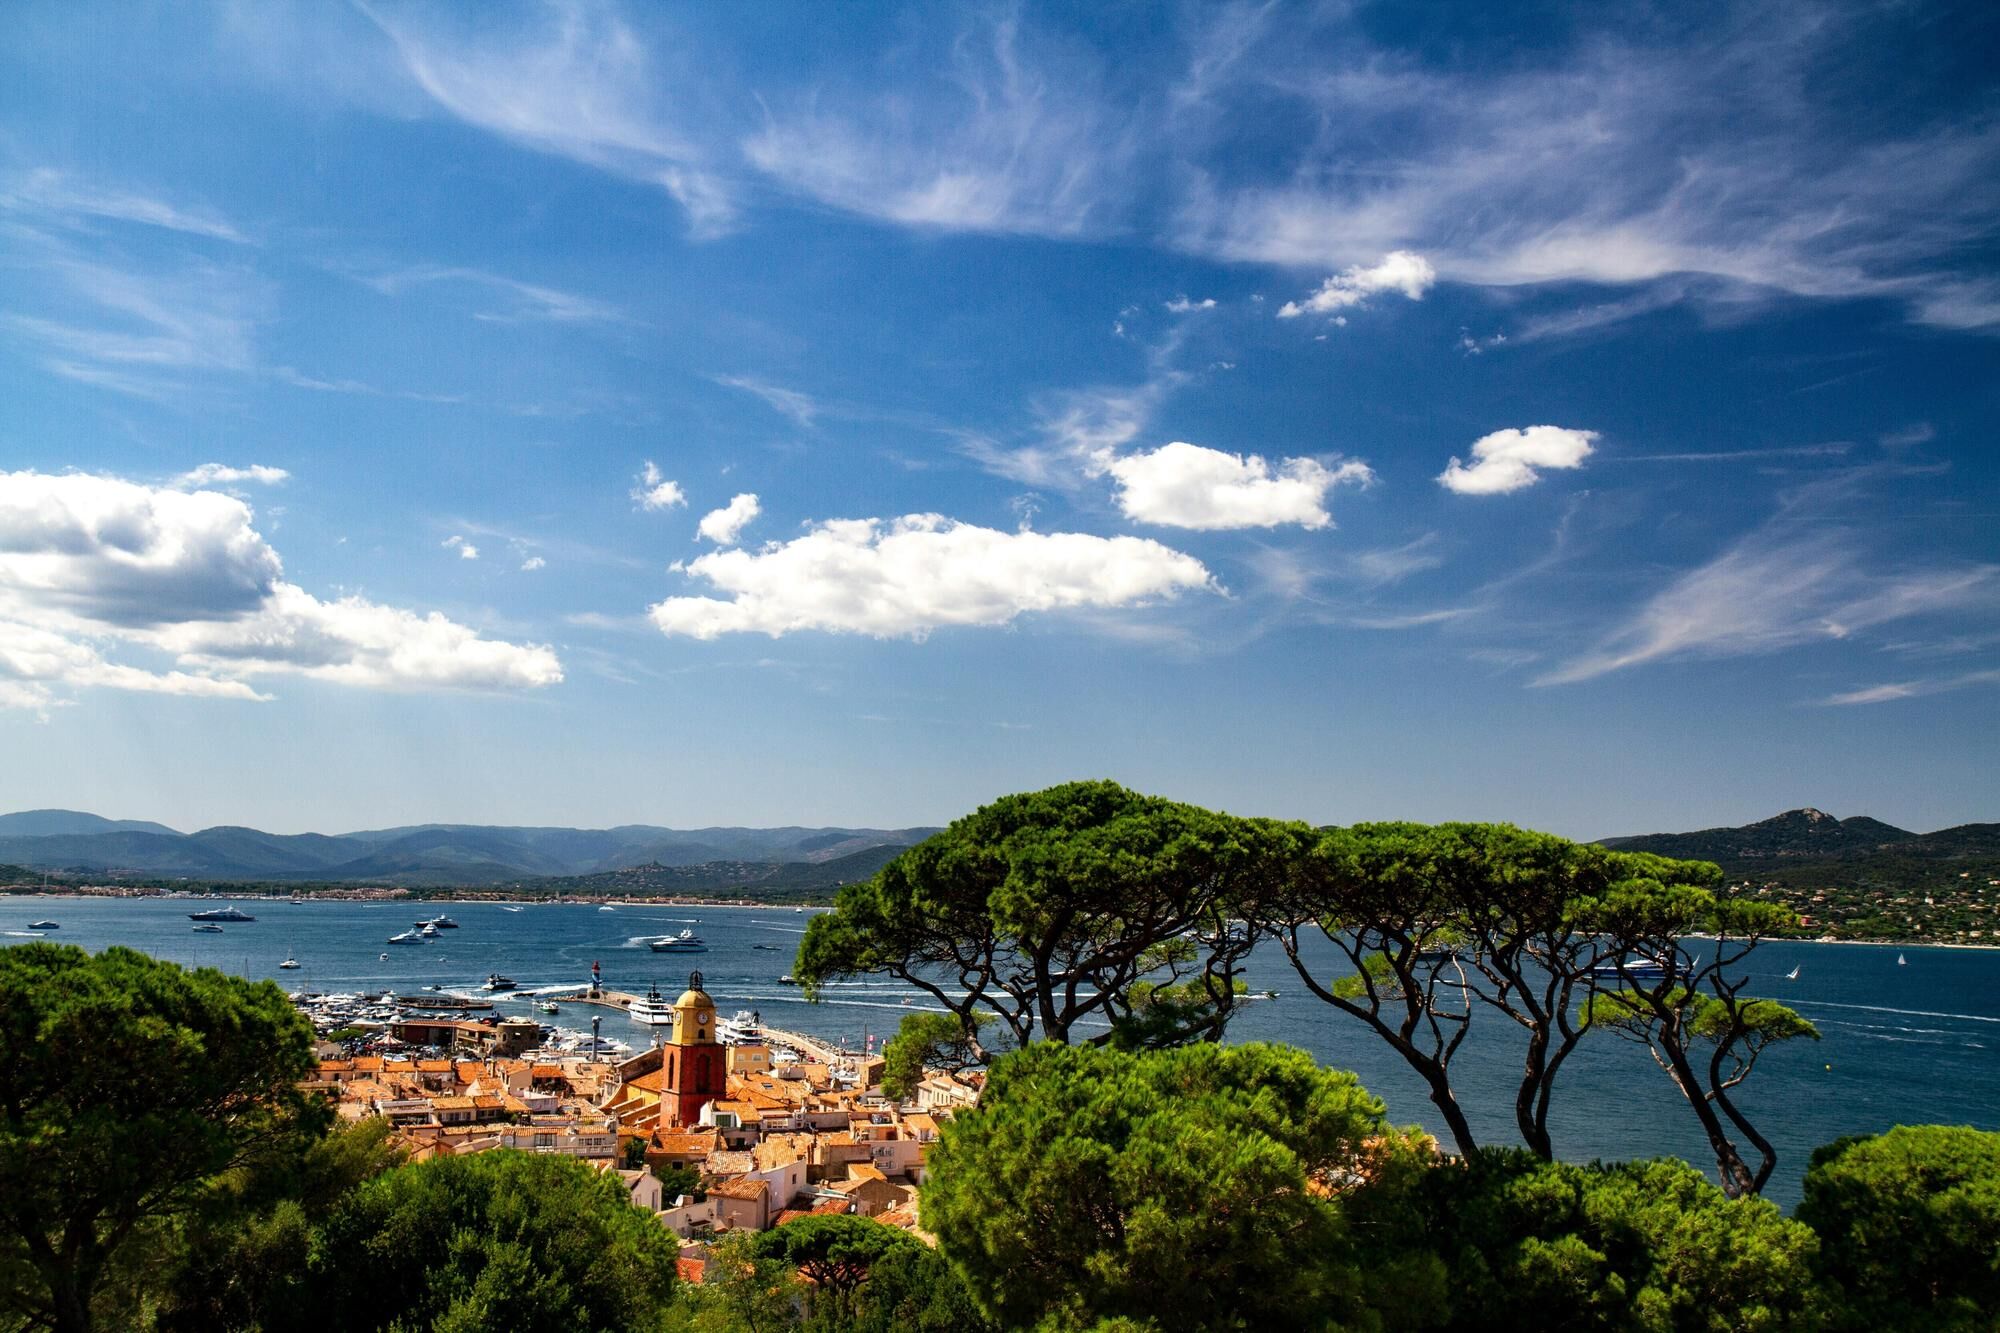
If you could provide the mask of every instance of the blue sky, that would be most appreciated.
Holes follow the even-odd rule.
[[[1989,6],[1394,6],[976,7],[634,6],[559,1],[526,5],[19,5],[0,43],[0,664],[0,808],[67,806],[176,824],[331,830],[421,821],[906,824],[946,820],[1001,792],[1093,775],[1220,807],[1314,820],[1503,818],[1583,837],[1744,821],[1804,803],[1925,828],[1994,817],[2000,746],[2000,100],[1990,66],[2000,23]]]

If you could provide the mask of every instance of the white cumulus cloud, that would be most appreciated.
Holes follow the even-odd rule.
[[[287,673],[380,688],[520,688],[561,681],[561,665],[549,647],[494,641],[439,614],[421,615],[352,596],[327,603],[284,578],[281,557],[255,528],[249,504],[225,493],[149,486],[99,474],[0,473],[0,703],[42,708],[65,701],[57,691],[90,687],[248,699],[264,698],[249,682],[254,676]]]
[[[1356,265],[1326,279],[1318,289],[1303,300],[1286,302],[1277,313],[1280,318],[1294,318],[1307,313],[1333,314],[1343,309],[1363,304],[1370,295],[1390,291],[1399,292],[1410,300],[1420,300],[1436,279],[1435,269],[1424,257],[1411,251],[1397,250],[1389,253],[1375,266]]]
[[[1501,494],[1523,489],[1538,480],[1538,468],[1575,469],[1592,453],[1598,432],[1543,425],[1503,429],[1482,437],[1473,443],[1469,465],[1454,457],[1436,480],[1454,492],[1473,495]]]
[[[1216,308],[1217,302],[1212,298],[1206,298],[1196,301],[1183,295],[1164,303],[1164,308],[1170,313],[1183,314]]]
[[[538,556],[530,556],[523,561],[520,567],[521,572],[531,572],[543,569],[547,563],[545,558]]]
[[[264,485],[278,485],[287,480],[290,474],[283,468],[252,464],[246,467],[238,467],[216,463],[205,463],[181,475],[178,480],[183,486],[198,487],[220,484],[251,482]]]
[[[630,493],[631,498],[645,510],[654,511],[685,505],[687,501],[681,486],[676,482],[665,478],[653,461],[645,460],[638,484]]]
[[[443,541],[441,545],[447,549],[455,549],[461,558],[469,561],[478,559],[480,554],[478,547],[470,542],[462,536],[454,534]]]
[[[742,532],[761,512],[758,497],[753,493],[742,493],[733,497],[727,505],[710,512],[701,519],[698,528],[698,536],[722,546],[734,545]]]
[[[1128,519],[1157,525],[1209,530],[1266,527],[1295,524],[1314,529],[1328,527],[1332,520],[1325,507],[1326,494],[1338,483],[1367,484],[1375,478],[1367,464],[1351,459],[1330,467],[1312,458],[1289,458],[1274,467],[1260,456],[1233,454],[1184,442],[1172,442],[1159,448],[1111,460],[1106,466],[1119,485],[1118,504]]]
[[[828,520],[797,539],[752,550],[715,551],[689,562],[685,572],[712,585],[726,597],[671,597],[651,607],[649,615],[662,632],[706,639],[733,632],[760,632],[774,637],[805,629],[915,639],[942,625],[1004,625],[1025,612],[1131,606],[1173,598],[1183,591],[1214,586],[1210,574],[1197,559],[1150,540],[1069,533],[1007,532],[951,521],[934,513],[887,519]]]

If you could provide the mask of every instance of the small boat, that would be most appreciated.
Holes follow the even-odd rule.
[[[254,922],[256,918],[241,911],[233,906],[189,914],[190,919],[199,922]]]
[[[542,1012],[546,1014],[557,1014],[561,1012],[559,1005],[553,1001],[544,1001],[535,1006]]]
[[[504,912],[515,913],[520,913],[523,909],[518,906],[507,906],[503,905],[500,909]]]
[[[195,933],[224,933],[222,926],[211,924],[197,924],[191,927],[191,931]]]
[[[601,912],[612,912],[616,910],[612,905],[602,905],[597,909]]]
[[[408,945],[420,944],[423,937],[415,930],[406,930],[390,937],[387,942],[391,944]]]
[[[779,946],[759,943],[760,944],[753,944],[753,949],[758,950],[776,951]]]
[[[510,991],[516,988],[515,981],[496,972],[489,975],[482,988],[490,992]]]
[[[649,947],[652,951],[660,953],[686,953],[706,951],[706,943],[691,929],[684,929],[676,936],[663,937],[649,941]]]
[[[795,914],[803,914],[803,907],[794,907]]]
[[[305,901],[302,896],[295,892],[286,900],[289,905],[303,905]]]
[[[672,1023],[675,1016],[674,1007],[660,994],[656,984],[649,987],[648,995],[634,1000],[627,1011],[633,1021],[650,1026],[660,1026]]]
[[[786,973],[777,978],[778,984],[789,985],[796,985],[800,984],[792,974]]]
[[[295,951],[288,951],[287,957],[278,965],[281,970],[294,970],[298,969],[302,966],[295,958]]]
[[[1795,980],[1799,979],[1801,968],[1796,964],[1793,969],[1786,975],[1785,979],[1790,980]]]
[[[1897,960],[1898,965],[1907,965],[1907,957],[1901,952],[1899,952]]]
[[[43,920],[29,923],[27,929],[43,931],[60,929],[59,923],[53,920]]]
[[[459,924],[447,915],[441,913],[437,916],[417,923],[420,928],[429,928],[435,930],[459,928]]]

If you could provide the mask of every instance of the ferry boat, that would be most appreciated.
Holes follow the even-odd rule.
[[[649,987],[647,995],[634,1000],[628,1010],[629,1016],[636,1022],[649,1026],[660,1026],[672,1024],[676,1012],[670,1002],[660,994],[656,984]]]
[[[744,1009],[727,1019],[719,1020],[716,1025],[716,1038],[723,1045],[754,1044],[763,1041],[760,1014]]]
[[[192,932],[197,933],[224,933],[222,926],[211,924],[197,924],[191,927]]]
[[[410,945],[420,944],[423,937],[415,930],[407,930],[392,936],[386,941],[391,944]]]
[[[440,914],[432,918],[416,923],[420,928],[447,929],[454,929],[459,928],[459,924],[446,914]]]
[[[27,929],[42,931],[60,929],[59,923],[53,920],[42,920],[29,923]]]
[[[515,980],[497,973],[489,974],[482,988],[490,992],[510,991],[516,988]]]
[[[212,909],[188,915],[190,919],[199,922],[252,922],[257,919],[253,916],[245,913],[233,906],[216,909]]]
[[[703,940],[690,929],[684,929],[676,936],[664,937],[650,941],[649,946],[652,951],[659,953],[686,953],[706,951],[707,946]]]

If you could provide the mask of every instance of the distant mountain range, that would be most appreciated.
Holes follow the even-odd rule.
[[[2000,858],[2000,823],[1965,824],[1920,835],[1865,816],[1841,819],[1809,806],[1741,827],[1605,838],[1600,843],[1611,848],[1717,862],[1728,874],[1751,876],[1796,870],[1813,864],[1856,868],[1863,865]]]
[[[424,825],[336,834],[276,835],[245,827],[219,826],[187,834],[151,822],[112,820],[79,811],[38,810],[0,816],[0,860],[36,870],[80,870],[208,880],[371,882],[416,885],[482,885],[534,878],[593,876],[634,867],[713,868],[709,873],[678,877],[704,888],[771,878],[771,867],[825,867],[825,873],[793,873],[784,880],[837,882],[883,848],[874,864],[929,836],[936,829],[768,828],[709,828],[688,831],[640,824],[603,829],[454,825]]]

